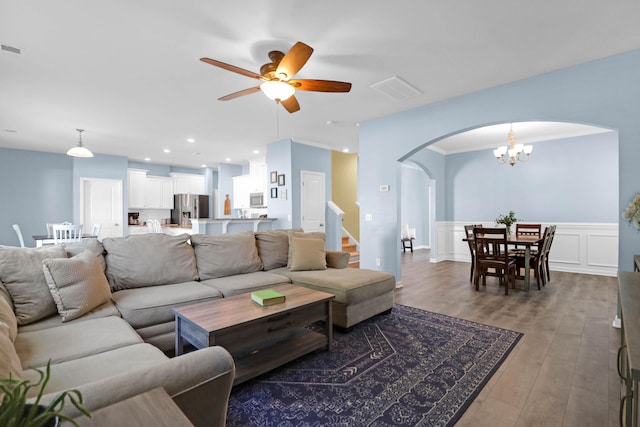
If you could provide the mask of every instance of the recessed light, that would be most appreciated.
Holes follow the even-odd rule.
[[[187,141],[187,142],[192,143],[196,142],[194,141],[196,140],[192,138],[188,138]]]
[[[148,157],[146,157],[145,156],[144,161],[148,161],[147,162],[152,160]]]
[[[225,160],[226,162],[230,162],[232,160],[230,158],[226,158]]]
[[[201,166],[202,168],[206,168],[208,166],[206,164],[202,164]]]
[[[170,149],[164,149],[163,152],[166,153],[170,153],[171,152]]]
[[[350,150],[348,148],[344,148],[342,151],[345,153],[348,153]]]
[[[259,154],[261,152],[258,150],[253,150],[254,155],[255,154]]]

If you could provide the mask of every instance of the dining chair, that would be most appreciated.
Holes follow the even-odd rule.
[[[82,225],[68,224],[53,224],[53,234],[54,244],[67,243],[80,241],[82,238]]]
[[[549,241],[544,254],[543,253],[544,261],[544,267],[548,282],[549,280],[550,282],[550,275],[549,262],[551,246],[553,242],[555,235],[556,229],[556,225],[551,225],[550,228],[551,228],[550,232]]]
[[[541,224],[532,224],[516,223],[516,237],[541,237],[541,231],[542,229]],[[514,249],[510,250],[510,254],[516,256],[524,256],[525,249],[524,249],[516,244]]]
[[[53,238],[53,227],[54,223],[46,223],[47,233],[47,237],[49,238]]]
[[[538,290],[541,290],[541,281],[543,287],[548,282],[545,264],[545,254],[547,253],[547,249],[550,243],[551,227],[546,227],[543,234],[538,250],[531,250],[530,255],[529,268],[534,270],[534,273],[537,283]],[[517,268],[517,278],[525,278],[519,274],[521,269],[525,268],[525,258],[524,254],[516,254],[515,256]]]
[[[94,224],[92,230],[91,235],[94,236],[98,237],[101,230],[102,224],[98,223],[96,224]]]
[[[19,241],[20,247],[24,248],[25,246],[23,236],[19,225],[17,224],[13,224],[12,226],[17,236]]]
[[[411,229],[408,224],[402,224],[401,233],[401,241],[403,252],[406,252],[407,247],[406,245],[408,241],[409,247],[411,252],[413,252],[413,241],[415,238],[415,228]]]
[[[470,273],[470,281],[474,282],[473,281],[476,270],[475,264],[476,266],[475,246],[473,238],[473,229],[477,227],[482,227],[482,225],[464,225],[465,232],[465,236],[469,247],[471,260]]]
[[[516,259],[509,257],[508,248],[507,232],[505,228],[493,228],[475,227],[473,231],[476,256],[476,267],[475,284],[476,290],[479,290],[479,280],[481,276],[483,280],[483,286],[486,286],[486,277],[491,269],[498,276],[500,285],[504,285],[505,289],[505,295],[508,295],[509,282],[511,282],[513,288],[515,288],[516,265]]]

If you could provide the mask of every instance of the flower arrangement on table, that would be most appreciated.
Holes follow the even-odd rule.
[[[508,235],[509,234],[511,233],[511,226],[516,223],[520,219],[516,218],[514,211],[508,211],[510,212],[506,215],[501,215],[496,219],[496,223],[499,224],[504,224],[506,227]]]
[[[627,208],[623,211],[622,216],[625,220],[636,228],[640,231],[640,193],[638,193],[629,204]]]

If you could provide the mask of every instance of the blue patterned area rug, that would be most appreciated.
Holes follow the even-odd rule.
[[[317,351],[248,382],[233,388],[228,409],[227,426],[376,426],[453,426],[521,338],[521,333],[396,304],[390,315],[380,315],[356,325],[349,333],[335,332],[333,352]]]

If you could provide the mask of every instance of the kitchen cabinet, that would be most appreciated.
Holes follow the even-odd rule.
[[[174,183],[172,178],[164,177],[156,177],[148,176],[146,180],[146,187],[144,208],[151,209],[173,209],[173,189]]]
[[[262,193],[264,194],[267,188],[267,167],[265,158],[260,158],[256,159],[250,160],[250,184],[249,193]],[[267,198],[265,195],[265,201]]]
[[[128,169],[128,204],[129,208],[144,208],[145,203],[145,199],[147,175],[148,170],[134,169]]]
[[[174,194],[207,194],[205,191],[205,182],[204,175],[192,174],[174,173],[170,174],[174,181]]]
[[[248,209],[250,206],[250,199],[249,195],[251,191],[251,179],[250,175],[243,175],[239,176],[232,177],[233,183],[233,209]]]

